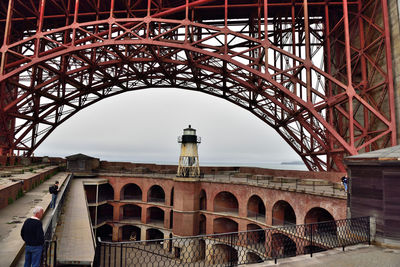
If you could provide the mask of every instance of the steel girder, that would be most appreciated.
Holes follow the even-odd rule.
[[[344,170],[343,157],[396,144],[393,85],[387,5],[385,0],[331,1],[232,1],[214,1],[206,0],[182,1],[50,0],[11,0],[0,2],[0,26],[3,31],[1,52],[0,79],[0,143],[2,155],[11,155],[17,151],[29,156],[56,127],[82,109],[107,97],[133,90],[157,87],[172,87],[198,91],[223,98],[246,109],[275,129],[300,156],[310,170]]]

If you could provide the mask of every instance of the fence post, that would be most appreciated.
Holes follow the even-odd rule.
[[[124,266],[123,265],[122,263],[123,261],[123,254],[122,256],[123,252],[123,246],[121,242],[120,247],[120,267]]]
[[[313,251],[313,237],[312,235],[313,229],[312,225],[313,226],[312,224],[308,225],[310,226],[310,257],[312,257]]]
[[[368,227],[367,232],[368,240],[368,244],[371,245],[371,218],[374,218],[372,217],[367,217],[368,222],[367,223],[367,229]]]
[[[232,254],[233,254],[233,249],[230,249],[229,258],[229,266],[233,267],[234,265],[233,258],[234,258]],[[230,246],[231,248],[235,247],[233,245],[233,234],[231,234],[233,233],[229,234],[230,238]]]

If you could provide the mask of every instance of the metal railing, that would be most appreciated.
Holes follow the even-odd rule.
[[[58,194],[58,200],[55,207],[52,211],[51,218],[44,228],[45,232],[45,243],[43,249],[41,266],[56,266],[56,259],[57,241],[55,235],[55,231],[61,215],[61,210],[63,206],[64,202],[66,198],[66,194],[69,190],[70,182],[73,177],[70,173],[60,189],[60,191]]]
[[[56,240],[45,240],[45,242],[43,248],[41,263],[41,267],[52,267],[56,266],[56,261],[57,257],[56,252],[57,254],[57,244]]]
[[[242,232],[194,236],[190,237],[127,242],[106,242],[98,240],[95,257],[94,266],[233,266],[271,260],[276,260],[283,258],[306,254],[310,254],[334,248],[348,246],[363,243],[370,243],[370,221],[369,217],[356,218],[300,225],[278,227]]]

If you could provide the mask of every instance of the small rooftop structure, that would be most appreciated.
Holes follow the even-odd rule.
[[[98,169],[100,165],[100,160],[97,158],[92,157],[79,153],[77,154],[72,155],[66,157],[67,161],[67,170],[73,172],[85,172],[83,173],[89,172],[93,172],[93,171]]]
[[[350,179],[350,209],[351,217],[370,216],[376,218],[376,235],[375,239],[378,244],[400,247],[400,149],[400,145],[379,150],[352,156],[345,158],[345,163],[347,166]]]

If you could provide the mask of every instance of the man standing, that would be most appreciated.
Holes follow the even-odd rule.
[[[52,194],[52,198],[50,207],[54,209],[56,204],[57,195],[59,191],[59,182],[57,181],[55,181],[55,183],[51,188],[50,193]]]
[[[347,175],[346,175],[342,177],[341,180],[343,185],[345,189],[346,194],[348,191],[348,179]]]
[[[41,257],[43,248],[44,240],[44,235],[43,228],[41,220],[44,212],[42,207],[36,206],[33,210],[33,216],[25,221],[21,230],[21,236],[25,243],[25,262],[24,267],[39,267],[40,265]]]

